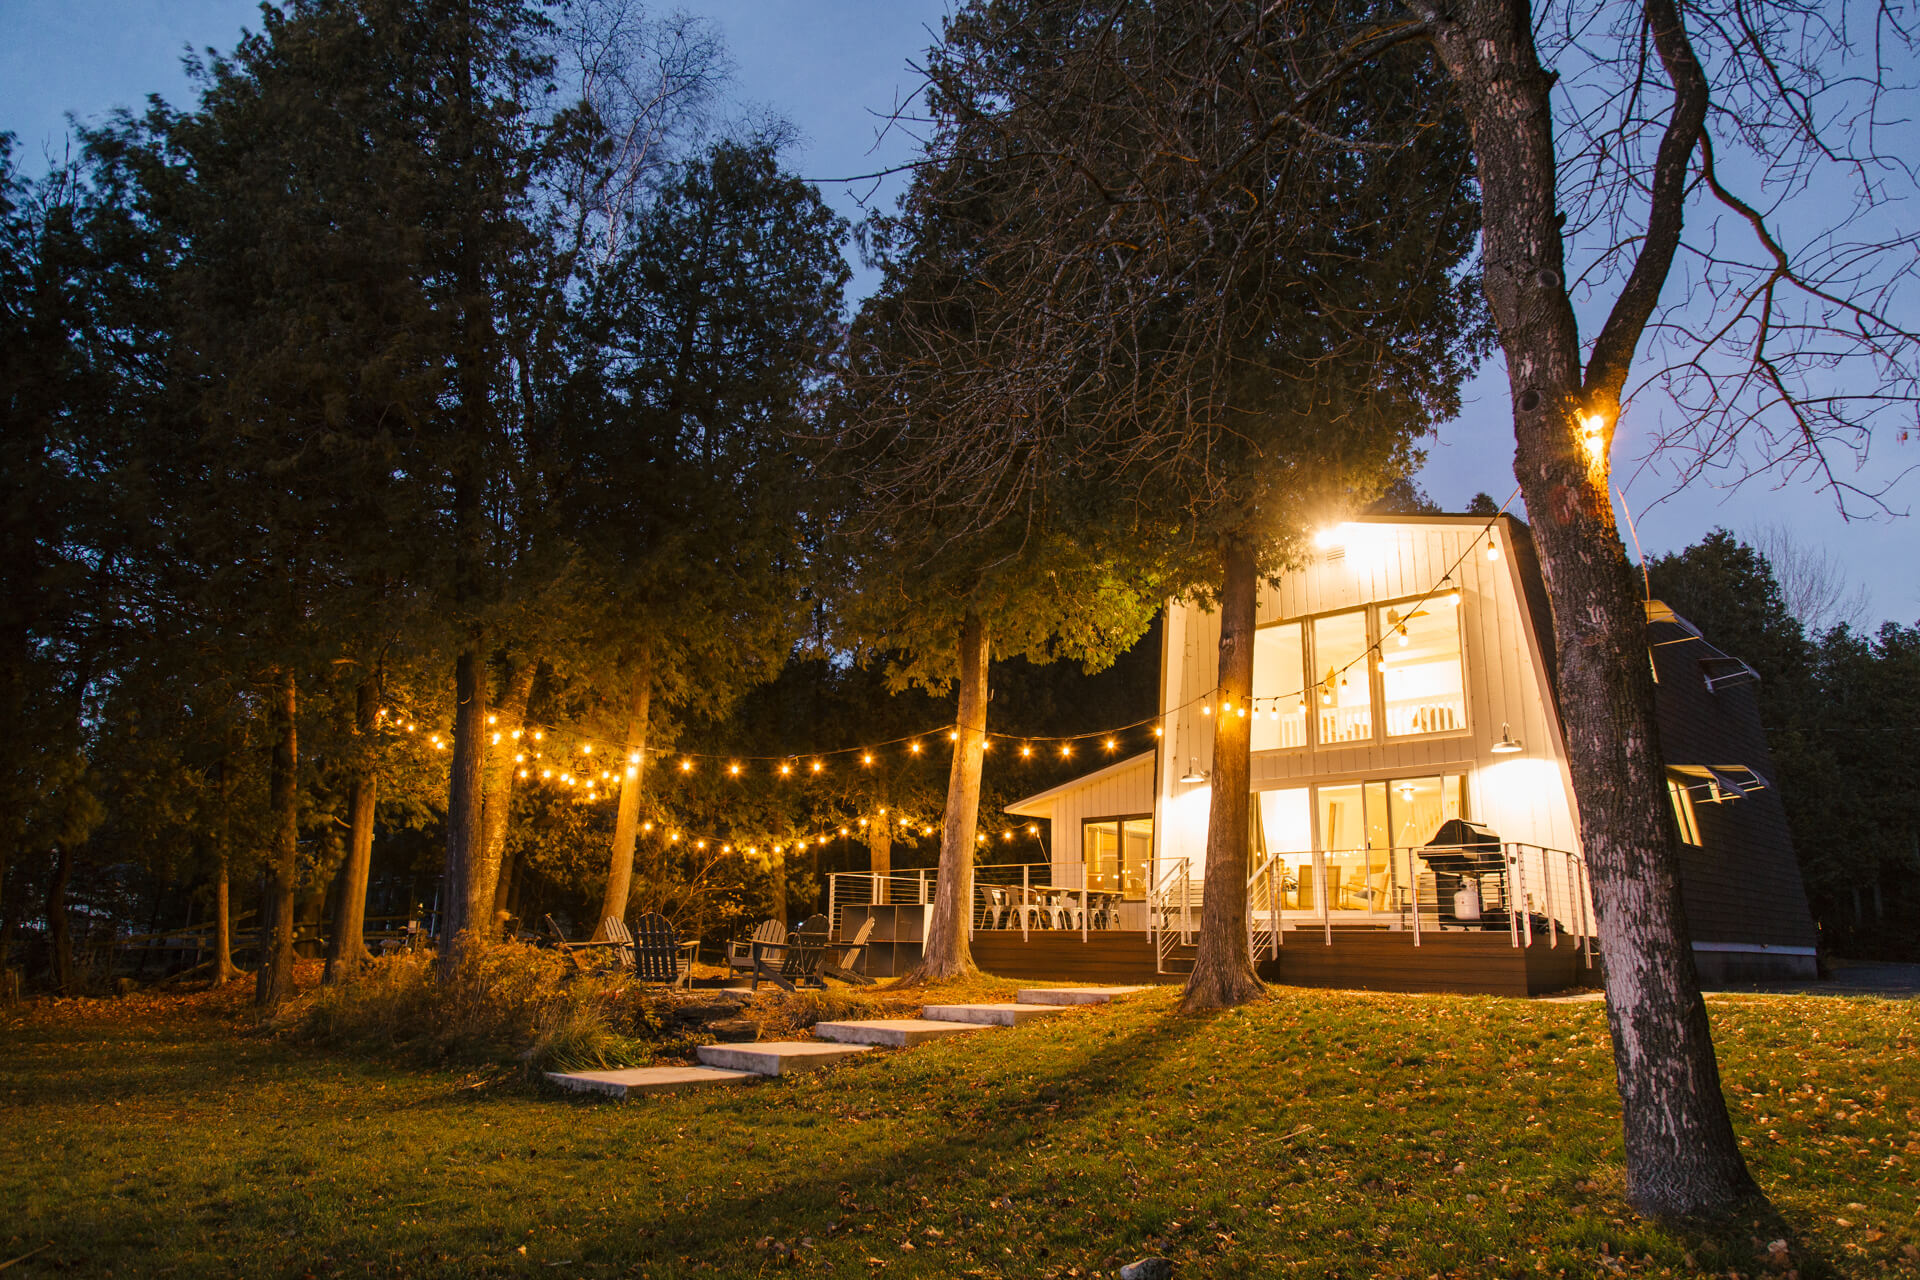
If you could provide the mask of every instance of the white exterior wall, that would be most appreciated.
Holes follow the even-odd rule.
[[[1450,576],[1459,592],[1468,727],[1462,732],[1354,745],[1255,752],[1250,766],[1254,791],[1376,778],[1465,773],[1468,815],[1506,839],[1577,851],[1577,826],[1563,744],[1543,659],[1536,649],[1507,522],[1495,521],[1492,535],[1502,554],[1492,562],[1485,556],[1486,522],[1478,518],[1438,517],[1348,525],[1351,537],[1341,554],[1321,554],[1309,565],[1261,589],[1256,619],[1261,625],[1424,595]],[[1211,786],[1178,781],[1192,767],[1212,773],[1212,718],[1199,710],[1217,688],[1218,614],[1175,603],[1167,611],[1161,699],[1165,743],[1156,780],[1156,852],[1161,861],[1190,857],[1194,879],[1202,878]],[[1505,723],[1524,750],[1511,756],[1490,753]]]

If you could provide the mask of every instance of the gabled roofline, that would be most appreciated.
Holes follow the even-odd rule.
[[[1021,808],[1054,798],[1067,791],[1154,759],[1157,753],[1152,749],[1134,756],[1117,761],[1092,772],[1005,805],[1002,811],[1020,816],[1038,816],[1018,813]]]

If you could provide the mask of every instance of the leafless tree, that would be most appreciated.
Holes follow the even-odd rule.
[[[1807,637],[1816,638],[1841,625],[1862,632],[1870,623],[1870,598],[1865,586],[1850,580],[1844,562],[1826,548],[1803,541],[1782,523],[1766,523],[1753,530],[1747,537],[1770,565],[1789,613],[1798,621]]]

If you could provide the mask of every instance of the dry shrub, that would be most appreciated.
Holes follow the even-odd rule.
[[[576,972],[562,954],[521,944],[504,942],[467,945],[452,973],[441,976],[433,952],[405,954],[380,959],[348,982],[321,989],[293,1018],[290,1030],[297,1039],[330,1046],[439,1062],[519,1064],[531,1072],[627,1065],[649,1062],[655,1052],[648,1033],[659,1030],[643,1004],[622,981]]]

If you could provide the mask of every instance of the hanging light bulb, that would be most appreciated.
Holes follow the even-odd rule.
[[[488,714],[488,724],[491,725],[497,723],[497,715],[493,714]]]
[[[817,759],[811,762],[811,772],[817,774],[823,771],[823,763]]]
[[[543,731],[537,731],[533,735],[535,741],[541,741],[544,739],[544,735]]]
[[[1033,835],[1037,835],[1037,825],[1029,825],[1027,829],[1028,834]]]
[[[1021,748],[1021,754],[1023,758],[1031,757],[1032,753],[1032,748],[1030,744],[1023,744]]]
[[[518,777],[524,781],[528,776],[528,771],[524,769],[518,771]]]
[[[511,730],[510,737],[516,741],[522,737],[522,730],[518,729]]]
[[[1212,712],[1212,708],[1210,702],[1202,705],[1202,712],[1203,716],[1211,716]]]
[[[1063,758],[1071,757],[1072,748],[1070,743],[1063,743],[1060,748],[1060,752]]]
[[[912,754],[919,754],[922,749],[922,744],[917,741],[911,743],[909,749]]]
[[[870,752],[862,752],[861,762],[863,766],[870,766],[873,762],[873,758]]]
[[[950,731],[949,736],[950,741],[958,742],[959,736],[958,729],[953,731]]]
[[[690,758],[683,758],[680,764],[680,770],[684,773],[691,773],[694,767],[693,762]]]
[[[790,762],[782,762],[779,768],[779,772],[782,776],[786,776],[790,775],[792,767]]]
[[[1110,737],[1105,740],[1105,749],[1112,751],[1117,748],[1116,740]]]
[[[642,823],[642,832],[651,832],[654,824],[649,821]]]
[[[1485,554],[1488,561],[1492,562],[1500,560],[1500,551],[1493,537],[1490,534],[1485,550]]]
[[[1156,725],[1153,729],[1153,733],[1155,737],[1160,737],[1164,735],[1161,726]]]
[[[583,754],[592,754],[592,743],[581,743],[581,750]]]
[[[729,774],[736,777],[741,773],[741,766],[737,761],[729,764]]]
[[[863,817],[858,820],[858,826],[865,829],[869,824],[869,820]]]

